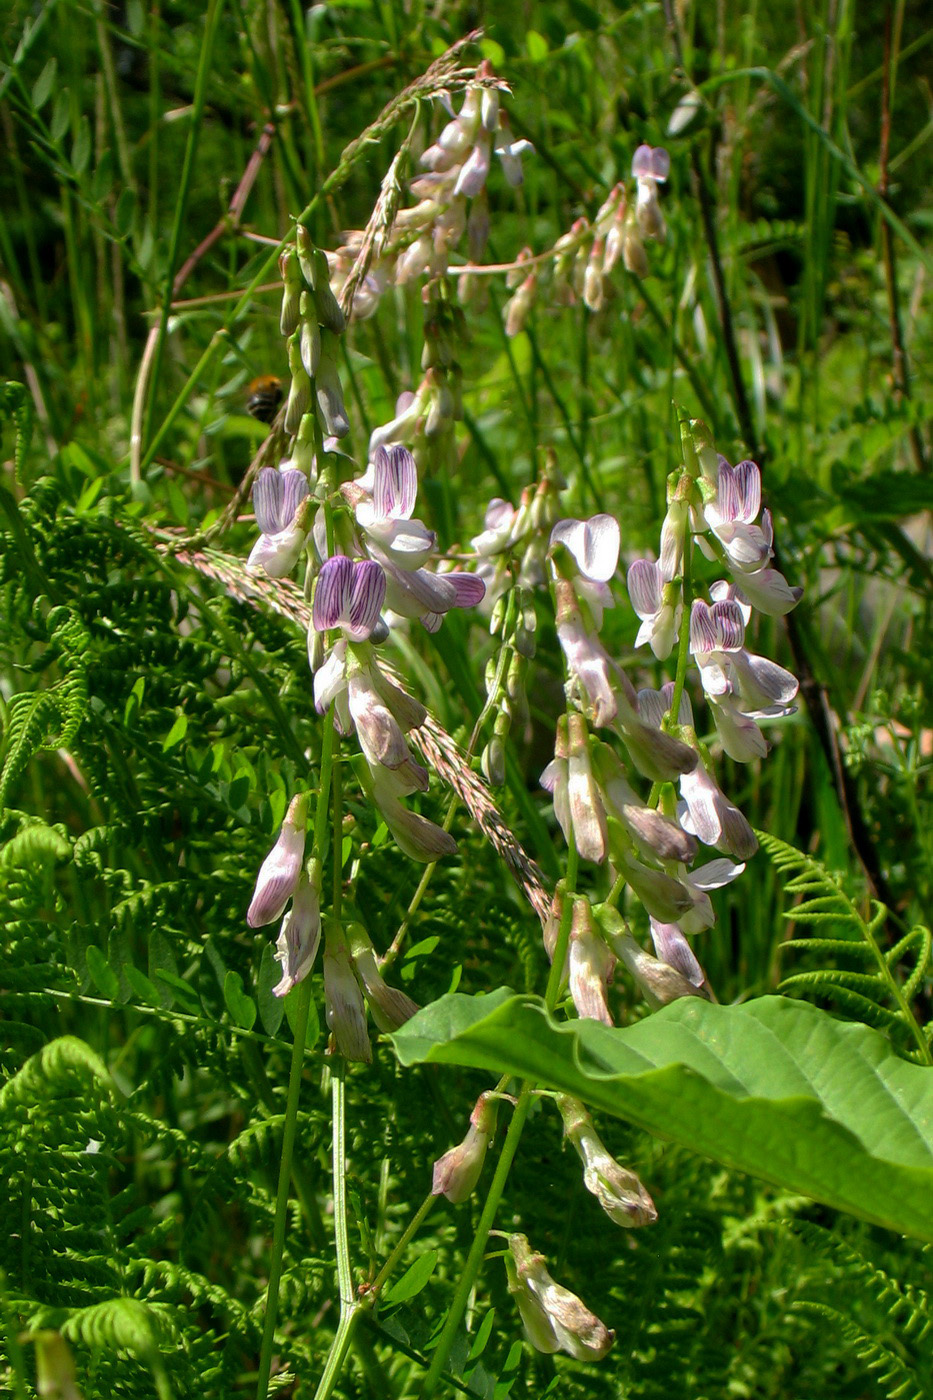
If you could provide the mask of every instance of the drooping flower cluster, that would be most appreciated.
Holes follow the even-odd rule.
[[[372,315],[387,287],[403,285],[427,274],[435,278],[447,272],[451,251],[467,231],[472,259],[482,255],[488,234],[489,218],[484,191],[494,155],[500,160],[505,178],[512,187],[522,184],[522,155],[532,149],[528,141],[514,138],[500,103],[500,89],[508,91],[504,83],[497,82],[486,60],[477,69],[477,82],[467,88],[460,111],[456,114],[448,98],[444,101],[451,118],[437,139],[420,157],[423,173],[410,182],[410,191],[417,203],[397,211],[380,237],[366,276],[353,295],[352,314],[358,320]],[[340,296],[366,237],[364,230],[345,233],[341,246],[329,257],[333,289]]]
[[[580,894],[565,915],[559,890],[545,943],[553,958],[562,917],[569,927],[565,973],[577,1012],[612,1025],[608,989],[615,967],[621,962],[654,1007],[682,995],[710,996],[705,974],[687,940],[716,922],[709,892],[737,878],[758,844],[746,820],[717,784],[707,750],[698,738],[684,675],[658,690],[636,692],[599,637],[619,550],[618,524],[609,515],[557,522],[551,533],[550,558],[557,630],[566,665],[568,712],[558,720],[554,757],[541,777],[566,840],[583,860],[606,866],[615,889],[612,901],[594,907]],[[683,630],[724,752],[743,762],[767,753],[759,722],[784,716],[792,711],[798,683],[787,670],[747,649],[745,639],[755,597],[775,616],[787,611],[800,596],[770,564],[773,542],[770,515],[760,514],[760,474],[752,462],[734,469],[713,454],[703,425],[693,424],[685,437],[686,467],[673,478],[658,561],[638,560],[628,569],[629,594],[642,623],[635,644],[649,644],[658,658],[668,657]],[[732,578],[712,584],[709,603],[694,595],[688,619],[683,612],[684,579],[693,537],[701,538],[707,554],[724,562]],[[626,886],[648,914],[655,953],[642,949],[614,905]],[[590,729],[609,728],[622,740],[633,768],[656,784],[649,802],[639,797],[619,753]],[[695,867],[700,842],[723,854]],[[656,164],[641,179],[661,179]],[[670,784],[679,783],[679,803]]]
[[[624,181],[615,185],[591,223],[581,216],[556,242],[549,254],[534,258],[530,249],[523,249],[506,281],[513,293],[505,309],[506,334],[513,337],[521,331],[537,298],[544,267],[551,266],[551,295],[556,304],[571,305],[581,301],[594,313],[603,309],[609,292],[611,275],[620,261],[630,273],[646,278],[650,270],[645,245],[645,239],[663,240],[666,230],[658,199],[657,186],[668,178],[670,162],[667,150],[643,145],[638,147],[632,161],[632,174],[637,188],[634,206],[628,200]],[[461,282],[472,275],[464,273]]]
[[[428,787],[428,772],[410,752],[406,736],[423,723],[427,712],[388,672],[377,651],[395,623],[418,618],[428,631],[437,631],[449,609],[481,603],[486,588],[480,578],[461,572],[436,573],[426,567],[436,544],[435,534],[414,516],[419,475],[412,455],[405,447],[376,448],[364,474],[339,486],[337,440],[348,428],[332,349],[346,319],[328,283],[324,259],[299,224],[294,244],[280,259],[284,283],[282,329],[287,338],[292,375],[284,427],[291,438],[290,456],[277,468],[262,468],[254,482],[253,499],[259,534],[247,566],[279,580],[305,562],[304,591],[312,605],[308,644],[315,706],[321,714],[329,710],[340,734],[356,733],[366,764],[360,780],[401,849],[415,861],[433,861],[457,849],[448,831],[407,808],[403,799]],[[276,952],[282,975],[274,993],[283,997],[311,970],[322,935],[319,855],[305,861],[308,796],[300,793],[291,803],[279,837],[260,870],[247,918],[253,928],[283,917]],[[339,1052],[352,1059],[370,1059],[365,1003],[380,1027],[395,1028],[414,1012],[414,1002],[383,982],[373,948],[360,924],[324,920],[324,975],[327,1015]]]

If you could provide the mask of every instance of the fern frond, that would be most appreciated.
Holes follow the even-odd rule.
[[[885,953],[877,942],[888,920],[888,910],[880,901],[872,900],[867,919],[848,895],[839,880],[812,857],[765,832],[757,832],[759,841],[779,873],[792,876],[785,883],[785,892],[810,896],[786,914],[787,919],[821,928],[829,921],[851,932],[851,938],[791,939],[783,947],[858,960],[868,966],[874,963],[875,972],[860,972],[837,968],[824,968],[794,975],[782,981],[780,990],[802,989],[828,995],[846,1013],[885,1032],[901,1052],[932,1066],[933,1055],[927,1038],[910,1005],[930,967],[931,935],[925,928],[915,928]],[[895,973],[907,953],[915,954],[915,964],[901,984]]]

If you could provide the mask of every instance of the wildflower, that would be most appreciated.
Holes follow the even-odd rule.
[[[608,585],[617,567],[620,544],[619,524],[613,516],[603,513],[586,520],[566,519],[557,522],[551,531],[550,550],[553,557],[558,545],[562,545],[569,553],[575,566],[571,574],[577,595],[588,604],[597,630],[601,627],[603,606],[611,605],[612,600]],[[568,577],[564,567],[555,563],[555,571],[559,576]]]
[[[257,525],[262,533],[250,553],[247,563],[249,569],[263,569],[270,577],[279,578],[289,574],[299,559],[308,532],[303,523],[304,515],[300,508],[310,492],[308,479],[304,472],[291,468],[280,471],[273,468],[262,468],[254,484],[252,495]]]
[[[376,449],[371,470],[371,485],[367,490],[360,481],[344,488],[344,493],[351,499],[356,495],[355,512],[357,523],[368,538],[376,542],[394,563],[406,570],[418,569],[429,556],[436,542],[436,535],[419,520],[411,520],[419,478],[413,456],[405,447],[394,446],[389,448],[380,447]]]
[[[579,854],[585,859],[600,863],[607,857],[608,838],[605,811],[590,764],[585,719],[576,713],[559,717],[555,744],[555,757],[541,775],[541,785],[552,795],[555,813],[568,846],[573,842]]]
[[[480,603],[485,595],[485,583],[474,574],[456,571],[441,575],[431,573],[424,568],[402,569],[379,547],[372,545],[371,552],[382,568],[386,583],[386,601],[392,610],[404,617],[419,618],[428,632],[435,632],[440,627],[445,613],[456,607],[472,607]]]
[[[312,608],[312,627],[320,633],[341,626],[352,641],[360,641],[370,636],[378,621],[386,592],[386,580],[384,572],[378,563],[370,560],[354,562],[344,555],[336,555],[324,562],[317,581]]]
[[[696,988],[709,990],[705,973],[683,933],[677,924],[663,924],[652,918],[649,920],[652,940],[657,958],[679,973]]]
[[[562,1350],[578,1360],[598,1361],[608,1353],[615,1335],[571,1292],[555,1282],[548,1272],[543,1255],[532,1251],[526,1236],[514,1233],[509,1238],[510,1255],[505,1257],[510,1290],[516,1299],[529,1341],[539,1350],[546,1352]]]
[[[334,1036],[337,1052],[349,1060],[370,1063],[373,1058],[366,1022],[365,1006],[362,993],[351,963],[341,927],[335,922],[330,922],[327,929],[323,962],[326,1021]]]
[[[640,946],[627,929],[612,938],[613,947],[639,987],[650,1007],[654,1009],[686,996],[710,999],[704,985],[705,979],[700,968],[700,981],[696,982],[679,968],[658,957],[654,957]],[[672,928],[677,925],[661,925],[653,920],[652,927]]]
[[[275,996],[284,997],[311,971],[318,949],[321,932],[320,909],[320,876],[318,871],[314,880],[302,874],[294,894],[292,906],[284,916],[274,955],[281,967],[282,978],[272,991]]]
[[[445,830],[421,815],[407,810],[400,798],[415,790],[404,768],[395,772],[380,765],[368,769],[369,782],[364,774],[363,779],[386,824],[401,850],[410,858],[421,863],[429,863],[456,852],[457,844],[453,837]]]
[[[570,1095],[556,1095],[556,1103],[562,1117],[565,1132],[584,1163],[584,1184],[614,1223],[629,1229],[653,1223],[657,1220],[657,1211],[649,1194],[635,1173],[621,1166],[609,1153],[596,1132],[591,1118],[582,1104]]]
[[[703,505],[703,515],[706,523],[721,543],[731,564],[742,572],[758,570],[766,564],[771,555],[771,532],[769,515],[767,532],[754,523],[761,509],[761,482],[759,469],[754,462],[745,460],[732,467],[722,458],[719,462],[716,496]]]
[[[363,926],[355,921],[346,926],[345,930],[354,967],[363,987],[364,994],[376,1024],[381,1031],[388,1033],[396,1030],[410,1019],[419,1009],[416,1003],[402,991],[387,984],[379,971],[373,946]]]
[[[666,181],[669,173],[670,156],[664,147],[653,148],[645,143],[635,150],[632,163],[632,173],[636,180],[636,209],[635,214],[639,230],[645,238],[663,239],[665,232],[665,224],[658,200],[657,185]]]
[[[680,816],[681,824],[704,843],[745,861],[754,855],[758,847],[757,839],[742,813],[727,798],[701,760],[692,773],[680,775],[680,791],[684,806]]]
[[[614,1025],[607,1001],[607,990],[615,962],[615,958],[602,938],[593,918],[589,901],[584,898],[574,899],[568,957],[570,993],[577,1012],[581,1018],[597,1020],[608,1026]]]
[[[496,1101],[489,1092],[480,1095],[471,1114],[470,1127],[463,1141],[434,1162],[431,1194],[444,1195],[452,1204],[459,1204],[468,1199],[473,1192],[479,1179],[485,1159],[487,1149],[496,1126]]]
[[[666,861],[690,862],[696,854],[697,844],[692,834],[688,834],[673,820],[642,802],[629,784],[622,764],[608,745],[601,743],[591,745],[591,761],[607,813],[620,824],[642,855]]]
[[[792,674],[768,659],[749,653],[743,645],[745,625],[741,607],[735,599],[726,599],[709,606],[701,600],[694,600],[690,623],[690,648],[699,666],[703,687],[712,700],[720,700],[726,696],[735,696],[741,713],[752,718],[784,716],[793,711],[792,701],[797,694],[798,683]]]
[[[680,589],[664,579],[660,566],[651,560],[637,560],[628,568],[627,585],[633,608],[642,621],[634,644],[638,648],[647,642],[658,659],[666,659],[673,649],[679,630],[682,611]]]
[[[296,891],[301,873],[304,851],[308,806],[308,794],[299,794],[292,799],[278,838],[261,866],[247,914],[247,922],[252,928],[260,927],[272,922],[282,914],[288,901]]]

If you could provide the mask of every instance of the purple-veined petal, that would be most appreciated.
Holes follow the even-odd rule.
[[[374,464],[373,502],[377,519],[410,519],[416,498],[418,483],[417,470],[413,456],[407,448],[396,445],[388,448],[382,447],[376,449]]]
[[[716,649],[731,652],[741,647],[744,641],[744,621],[740,605],[733,598],[714,603],[710,611],[716,639]]]
[[[476,575],[458,571],[442,576],[452,584],[455,590],[456,598],[454,606],[464,608],[476,606],[481,603],[485,595],[486,587],[484,581]]]
[[[630,566],[627,575],[627,586],[632,606],[639,617],[647,621],[653,619],[660,610],[662,602],[661,595],[662,583],[661,572],[657,563],[651,560],[638,559]]]
[[[706,979],[704,971],[695,956],[692,949],[677,924],[661,923],[651,917],[650,922],[651,934],[656,953],[659,959],[680,972],[696,987],[702,987]]]
[[[283,523],[279,529],[287,528],[293,521],[299,507],[310,492],[310,484],[307,476],[303,471],[293,468],[287,468],[279,473],[282,484],[282,495],[281,516]]]
[[[796,696],[799,688],[798,680],[788,671],[766,658],[755,655],[742,650],[733,657],[733,662],[738,678],[742,713],[766,712],[775,708],[787,710]]]
[[[360,669],[350,675],[348,682],[348,700],[350,712],[364,756],[371,765],[380,764],[393,770],[403,764],[410,756],[404,736],[395,718],[380,697],[370,678],[364,670]]]
[[[717,646],[716,630],[711,609],[702,599],[695,599],[692,605],[690,623],[690,652],[697,657],[714,651]]]
[[[428,633],[433,634],[439,630],[443,623],[443,614],[431,612],[427,612],[421,615],[420,619],[424,628]]]
[[[803,594],[802,587],[789,585],[784,577],[779,571],[768,567],[756,571],[742,574],[738,592],[746,598],[749,603],[767,616],[784,616],[796,606]]]
[[[346,555],[336,555],[324,563],[317,581],[312,607],[312,623],[316,631],[325,631],[337,626],[349,607],[354,574],[353,563]]]
[[[379,564],[371,559],[354,563],[350,595],[345,617],[348,636],[353,640],[362,640],[370,635],[377,622],[385,598],[386,584],[385,574]]]
[[[284,493],[283,474],[273,467],[268,467],[260,470],[252,489],[252,501],[257,525],[263,534],[274,535],[284,528],[288,522],[283,520],[282,504]]]
[[[735,465],[733,471],[737,496],[738,509],[734,518],[749,524],[756,519],[761,508],[761,479],[759,467],[752,460],[744,460]]]

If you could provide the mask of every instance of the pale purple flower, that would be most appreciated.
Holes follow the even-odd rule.
[[[273,995],[284,998],[311,971],[319,945],[321,932],[319,886],[302,874],[296,889],[291,907],[284,916],[274,955],[282,970],[281,980],[273,989]]]
[[[690,649],[698,664],[704,690],[711,699],[720,701],[727,696],[735,697],[738,710],[748,717],[780,717],[793,712],[792,702],[798,692],[798,682],[792,674],[768,659],[749,653],[744,646],[745,625],[742,607],[736,599],[731,598],[708,605],[701,600],[694,600],[690,625]]]
[[[420,521],[411,519],[418,488],[417,468],[411,452],[401,445],[376,449],[372,469],[372,485],[366,496],[359,500],[355,509],[357,523],[368,538],[376,542],[397,565],[406,570],[416,569],[425,563],[435,545],[436,535]]]
[[[724,752],[736,762],[749,762],[756,758],[763,758],[767,755],[769,746],[755,720],[742,713],[737,702],[729,695],[711,700],[711,709],[716,729]]]
[[[404,617],[420,618],[426,629],[431,632],[438,631],[445,613],[456,607],[473,607],[482,602],[485,594],[485,582],[475,575],[457,571],[444,574],[433,574],[423,568],[406,570],[401,568],[380,548],[373,544],[372,551],[383,568],[386,584],[386,601],[392,610]]]
[[[657,958],[678,972],[697,988],[706,987],[706,976],[689,943],[677,924],[669,923],[660,923],[652,917],[649,922],[651,934]]]
[[[734,598],[750,610],[752,606],[767,616],[784,616],[794,608],[802,596],[804,590],[799,586],[791,586],[779,571],[769,566],[752,572],[744,572],[739,575],[740,583],[728,583],[720,581],[711,586],[710,592],[715,601],[719,601],[727,597]],[[748,614],[744,619],[748,624]]]
[[[406,389],[397,399],[395,417],[385,424],[375,429],[370,436],[369,447],[370,460],[374,458],[377,449],[413,437],[419,420],[427,413],[430,386],[426,378],[419,386],[417,393]]]
[[[553,527],[550,538],[551,547],[558,543],[563,544],[572,554],[580,574],[592,581],[607,582],[612,578],[617,566],[620,544],[620,533],[618,521],[612,516],[603,512],[584,521],[572,518],[560,520]]]
[[[280,578],[290,573],[300,557],[308,532],[300,522],[304,514],[299,510],[310,491],[308,479],[304,472],[290,467],[280,471],[273,468],[262,468],[253,486],[252,497],[257,525],[262,533],[251,551],[247,563],[249,569],[262,569],[271,577]]]
[[[508,183],[515,188],[523,184],[523,173],[521,159],[522,155],[532,153],[534,149],[532,143],[524,139],[513,139],[504,113],[500,117],[500,124],[494,140],[494,149],[501,161],[504,175]]]
[[[377,1027],[386,1034],[397,1030],[411,1018],[419,1009],[416,1003],[402,991],[387,984],[381,975],[373,947],[363,926],[357,922],[350,922],[345,929],[350,953],[356,973],[362,984],[365,997]]]
[[[772,554],[773,534],[769,515],[766,511],[761,527],[755,523],[761,509],[761,482],[759,469],[754,462],[745,460],[732,467],[723,458],[719,464],[716,496],[703,506],[703,515],[706,523],[722,544],[731,565],[742,573],[758,571],[766,565]]]
[[[296,890],[301,875],[304,851],[308,804],[307,794],[299,794],[291,800],[278,838],[266,857],[259,871],[247,916],[247,923],[254,928],[263,926],[280,917]]]
[[[372,1051],[367,1026],[364,998],[352,966],[342,934],[332,931],[340,926],[331,924],[328,930],[323,961],[326,1021],[334,1036],[337,1052],[347,1060],[368,1063],[372,1062]]]
[[[426,818],[407,809],[400,798],[413,790],[413,786],[405,779],[405,768],[393,771],[380,764],[368,769],[372,797],[396,842],[405,855],[418,862],[429,863],[456,852],[457,843],[449,833]]]
[[[691,896],[692,908],[676,919],[668,922],[677,922],[684,933],[697,933],[714,925],[716,919],[707,892],[722,887],[736,879],[745,869],[745,862],[735,863],[724,858],[718,858],[694,870],[683,874],[682,879]]]
[[[682,613],[680,590],[676,590],[676,602],[665,596],[672,591],[672,585],[666,582],[657,562],[641,559],[633,562],[627,573],[627,585],[632,606],[642,622],[635,640],[636,648],[648,643],[656,657],[663,660],[669,656],[676,642]]]
[[[343,555],[336,555],[324,562],[317,581],[312,608],[312,625],[318,633],[341,626],[351,641],[360,641],[369,637],[377,624],[386,593],[386,577],[379,563],[371,560],[353,561]]]
[[[685,996],[708,997],[708,993],[679,969],[666,961],[649,953],[636,942],[629,931],[625,931],[612,937],[613,946],[635,981],[650,1006],[655,1009]],[[671,924],[658,927],[676,927]]]
[[[458,1204],[468,1199],[473,1192],[479,1179],[496,1122],[496,1102],[487,1091],[480,1096],[471,1114],[470,1127],[463,1141],[436,1160],[433,1167],[431,1194],[445,1196],[451,1203]]]
[[[568,959],[570,992],[576,1011],[581,1018],[598,1020],[609,1027],[614,1023],[608,1007],[607,991],[616,959],[599,932],[588,899],[582,898],[574,900]]]
[[[646,805],[631,788],[622,764],[608,745],[600,743],[592,749],[593,768],[606,811],[620,823],[642,856],[668,861],[688,863],[696,856],[697,844],[693,836],[688,834],[674,821],[657,810]]]
[[[632,173],[636,181],[636,218],[639,229],[643,236],[649,238],[664,238],[665,224],[658,200],[657,185],[667,179],[670,167],[670,156],[664,147],[654,148],[644,143],[638,147],[633,156]]]
[[[596,635],[585,625],[577,604],[573,585],[566,580],[558,579],[555,586],[556,596],[556,630],[571,679],[571,686],[575,681],[584,696],[584,707],[595,725],[600,726],[610,724],[617,715],[618,699],[612,683],[613,666],[608,654]]]
[[[518,518],[526,508],[521,506],[518,511],[508,502],[501,498],[496,497],[491,500],[484,515],[484,531],[472,539],[471,544],[478,554],[484,557],[490,557],[503,553],[511,547],[524,530],[517,528]]]
[[[559,719],[555,745],[555,757],[541,775],[540,784],[551,794],[557,819],[568,845],[573,841],[580,857],[599,863],[605,860],[608,848],[608,834],[605,812],[599,790],[591,768],[585,721],[581,715],[572,713]]]
[[[736,806],[730,802],[701,761],[691,773],[680,775],[680,790],[683,809],[680,813],[681,824],[707,846],[711,846],[745,861],[753,855],[758,847],[757,839],[745,818]]]
[[[461,196],[468,198],[476,197],[484,188],[490,167],[491,155],[491,141],[488,133],[482,132],[459,171],[453,190],[454,197]]]

